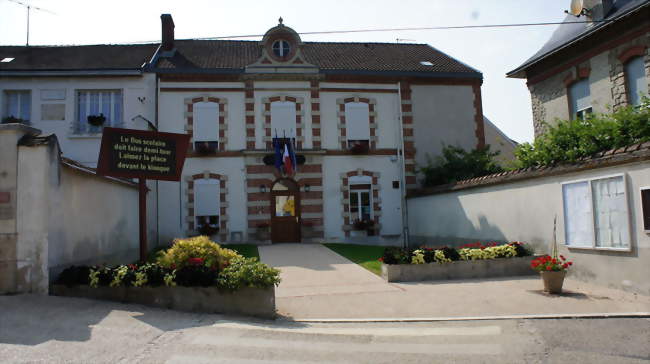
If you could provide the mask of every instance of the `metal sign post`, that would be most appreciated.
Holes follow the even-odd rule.
[[[104,127],[97,170],[98,175],[126,178],[137,178],[139,195],[139,230],[140,260],[144,262],[147,257],[147,219],[146,208],[147,202],[146,195],[148,191],[146,184],[146,179],[174,181],[180,181],[183,166],[189,143],[189,135],[138,130]]]

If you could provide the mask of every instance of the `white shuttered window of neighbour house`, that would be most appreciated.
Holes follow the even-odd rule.
[[[123,122],[123,103],[121,90],[79,90],[77,93],[77,122],[74,129],[76,133],[80,134],[89,133],[100,133],[103,126],[121,127]],[[88,116],[99,116],[101,113],[105,118],[104,124],[100,126],[92,125],[88,122]]]
[[[198,102],[193,105],[193,139],[197,142],[209,142],[218,141],[219,130],[219,104],[212,102]]]
[[[571,247],[605,248],[614,249],[630,249],[630,232],[627,197],[626,193],[625,180],[623,176],[610,177],[572,183],[563,184],[563,195],[566,244]]]
[[[582,79],[577,81],[569,86],[569,97],[571,116],[570,114],[570,119],[574,119],[579,118],[584,119],[586,115],[592,112],[589,84],[589,79]]]
[[[20,91],[5,91],[4,96],[5,98],[4,113],[3,117],[11,117],[21,119],[28,122],[31,118],[31,91]]]
[[[370,137],[369,110],[369,106],[367,103],[355,102],[345,103],[345,120],[347,140],[350,141],[369,141]]]
[[[277,132],[277,137],[291,137],[295,136],[296,128],[296,106],[294,102],[284,101],[271,102],[271,132],[273,137],[275,137]]]
[[[628,61],[625,65],[624,70],[628,94],[628,104],[636,106],[640,105],[642,100],[641,95],[648,96],[648,81],[645,74],[645,67],[643,57],[637,56]]]
[[[194,212],[197,228],[206,223],[214,227],[218,227],[220,211],[220,181],[216,179],[198,179],[194,181]]]

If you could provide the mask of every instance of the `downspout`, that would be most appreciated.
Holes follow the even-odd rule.
[[[156,188],[156,216],[157,242],[156,240],[157,247],[160,247],[160,228],[159,209],[160,211],[159,198],[160,195],[159,190],[159,180],[155,180]],[[158,109],[159,105],[159,94],[160,92],[159,77],[158,73],[155,73],[156,90],[155,99],[155,112],[154,121],[157,132],[159,129],[159,123],[158,119],[159,111]]]
[[[398,158],[401,165],[400,168],[400,190],[401,198],[400,198],[402,217],[402,227],[403,245],[405,249],[409,247],[408,207],[406,200],[406,174],[405,161],[404,146],[403,123],[401,88],[401,80],[398,84],[398,116],[399,138]]]

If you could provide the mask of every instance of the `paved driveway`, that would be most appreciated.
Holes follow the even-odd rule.
[[[319,244],[282,244],[260,247],[261,261],[281,269],[283,281],[276,291],[276,304],[280,314],[296,319],[359,319],[472,317],[526,315],[537,315],[650,312],[650,297],[606,288],[569,279],[565,281],[566,294],[559,296],[543,294],[541,280],[537,277],[519,277],[482,280],[465,280],[436,282],[390,283]]]

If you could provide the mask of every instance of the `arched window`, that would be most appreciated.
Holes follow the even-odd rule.
[[[194,182],[194,205],[195,225],[198,231],[199,230],[207,225],[212,228],[219,228],[220,204],[220,180],[212,178],[195,179]]]
[[[349,102],[345,104],[345,120],[347,129],[346,134],[349,148],[354,146],[356,144],[362,144],[368,147],[370,138],[370,117],[369,104],[362,102]]]
[[[635,56],[627,61],[624,66],[624,70],[628,104],[636,106],[641,105],[641,95],[648,95],[648,81],[645,74],[645,67],[642,56]]]
[[[583,78],[571,84],[568,89],[570,109],[570,119],[584,119],[588,114],[592,113],[591,99],[590,95],[589,80],[588,78]]]
[[[219,137],[219,104],[215,102],[196,102],[193,107],[193,137],[194,145],[196,150],[203,150],[207,149],[213,151],[217,150]]]
[[[276,132],[278,137],[292,137],[296,131],[296,103],[289,101],[275,101],[271,103],[271,130],[272,136],[276,136]]]

